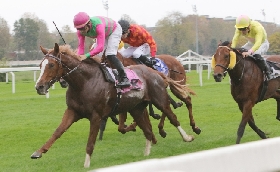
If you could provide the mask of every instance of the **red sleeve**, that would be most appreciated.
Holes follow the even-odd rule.
[[[144,29],[145,28],[140,27],[142,36],[146,43],[148,43],[150,47],[151,55],[153,57],[155,57],[157,50],[157,46],[155,41],[150,33]]]

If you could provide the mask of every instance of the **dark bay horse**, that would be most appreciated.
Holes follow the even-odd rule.
[[[187,84],[187,80],[184,67],[183,66],[176,58],[170,55],[167,55],[163,54],[161,55],[156,55],[156,58],[158,58],[161,60],[167,65],[168,69],[168,77],[169,77],[178,83],[182,85],[186,85]],[[192,111],[192,105],[191,96],[189,95],[193,95],[195,94],[190,88],[188,92],[191,93],[187,95],[176,92],[171,86],[170,88],[171,92],[178,98],[185,103],[186,106],[188,110],[189,122],[192,129],[196,134],[200,134],[201,132],[200,128],[196,126]],[[119,116],[120,119],[119,128],[118,128],[120,132],[124,133],[130,130],[134,130],[136,126],[136,124],[135,123],[129,126],[125,129],[123,128],[124,126],[125,118],[126,114],[124,114]],[[125,58],[120,54],[117,55],[117,56],[124,66],[136,65],[140,63],[135,59],[131,57],[132,58]],[[159,131],[162,137],[166,137],[166,133],[163,129],[164,124],[165,116],[162,116],[159,125],[158,124]],[[174,100],[172,104],[172,98],[170,101],[174,108],[175,108],[181,105],[177,104]],[[153,112],[151,105],[150,107],[149,105],[150,113]]]
[[[239,50],[231,48],[230,42],[223,42],[217,49],[212,59],[212,67],[214,70],[213,76],[216,82],[221,82],[227,71],[229,75],[231,82],[231,93],[239,108],[242,113],[242,117],[237,131],[237,135],[236,144],[239,144],[244,133],[245,127],[248,123],[251,128],[263,139],[267,138],[264,132],[256,126],[252,112],[252,108],[259,102],[270,98],[274,98],[277,103],[277,119],[280,120],[280,93],[279,89],[280,85],[280,78],[275,78],[268,81],[267,86],[264,81],[265,76],[254,60],[250,57],[243,58],[243,57]],[[265,60],[273,62],[279,66],[280,58],[269,57]],[[263,96],[260,96],[262,92],[264,92]]]
[[[90,167],[90,158],[93,152],[100,125],[100,120],[111,113],[117,99],[117,90],[114,83],[108,82],[105,79],[99,63],[92,59],[81,60],[69,47],[69,45],[65,45],[59,46],[56,42],[53,50],[48,50],[41,47],[44,57],[40,65],[41,71],[35,86],[38,94],[42,95],[46,94],[51,86],[62,77],[69,85],[66,94],[66,102],[67,106],[60,124],[48,141],[40,148],[31,155],[32,159],[41,158],[43,153],[46,153],[57,139],[61,137],[64,132],[75,122],[83,118],[90,120],[90,130],[86,150],[86,155],[84,167]],[[177,128],[184,141],[189,142],[193,140],[193,136],[187,134],[182,128],[176,116],[171,109],[166,86],[176,87],[178,92],[184,92],[184,87],[166,76],[143,65],[135,65],[126,68],[135,72],[143,84],[143,88],[139,90],[133,90],[123,93],[118,107],[114,112],[113,115],[125,112],[129,112],[135,121],[142,130],[146,138],[145,156],[150,154],[151,142],[156,143],[155,137],[152,131],[151,122],[144,117],[143,112],[150,101],[154,106],[167,116],[171,124]]]

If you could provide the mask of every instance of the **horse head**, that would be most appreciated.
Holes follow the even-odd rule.
[[[53,49],[52,50],[48,50],[40,46],[41,51],[44,55],[44,57],[40,65],[40,75],[36,83],[35,88],[36,89],[38,94],[43,95],[47,93],[48,93],[48,89],[56,82],[61,80],[60,79],[66,76],[71,73],[75,70],[77,69],[77,67],[76,63],[70,64],[69,60],[70,61],[74,61],[67,57],[69,56],[70,57],[75,56],[77,61],[81,62],[82,59],[83,58],[77,55],[72,51],[71,50],[69,45],[65,45],[59,46],[56,42],[55,45]],[[72,65],[76,65],[76,67],[70,66]]]
[[[236,62],[236,53],[231,47],[231,43],[227,41],[219,45],[215,53],[212,57],[212,64],[211,64],[214,71],[213,76],[216,82],[221,82],[224,77],[229,69],[231,69],[235,66]]]

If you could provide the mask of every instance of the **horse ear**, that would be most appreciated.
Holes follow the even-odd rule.
[[[49,51],[41,46],[40,47],[40,48],[44,55],[46,55],[48,52]]]
[[[56,56],[59,52],[59,46],[56,42],[55,44],[54,51],[54,55]]]

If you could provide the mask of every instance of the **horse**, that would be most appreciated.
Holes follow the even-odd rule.
[[[185,74],[185,70],[182,64],[174,57],[170,55],[163,54],[161,55],[156,55],[156,59],[157,58],[164,62],[168,68],[168,72],[167,76],[171,78],[180,84],[185,85],[186,85],[187,79]],[[195,134],[199,134],[201,133],[201,129],[197,126],[196,126],[194,118],[192,112],[192,104],[191,97],[190,95],[195,95],[195,93],[191,90],[189,90],[189,95],[178,94],[178,92],[175,92],[173,88],[170,88],[171,92],[178,98],[185,103],[189,113],[190,126],[192,127],[193,132],[197,133]],[[124,58],[121,54],[117,55],[117,56],[124,66],[127,66],[141,64],[141,62],[137,59],[131,57],[129,58]],[[181,106],[181,104],[177,103],[173,100],[170,98],[171,103],[175,109]],[[162,116],[159,125],[159,129],[162,129],[164,125],[165,116]],[[119,130],[120,130],[124,133],[123,127],[123,123],[124,119],[120,119],[120,123]],[[160,130],[160,134],[163,138],[164,137],[166,136],[166,132],[164,130]],[[134,130],[136,125],[132,124],[127,131],[130,130]],[[154,115],[150,113],[154,112],[151,105],[149,107],[150,115]],[[122,117],[124,116],[120,116],[120,118]]]
[[[249,57],[243,58],[242,53],[239,49],[231,48],[231,43],[227,41],[220,44],[212,58],[212,67],[214,71],[213,76],[216,82],[221,82],[227,72],[229,74],[231,86],[231,94],[233,98],[238,105],[239,109],[242,113],[242,117],[237,131],[237,135],[236,144],[239,144],[244,133],[245,128],[248,123],[251,128],[263,139],[266,139],[267,137],[263,131],[258,128],[253,117],[252,112],[254,105],[262,101],[266,100],[270,98],[274,98],[277,103],[277,120],[280,120],[280,91],[278,90],[280,86],[280,77],[275,77],[268,81],[265,79],[265,75],[261,69],[258,66],[253,58]],[[272,56],[266,58],[266,63],[272,63],[276,64],[279,69],[280,57],[276,58]]]
[[[143,132],[146,139],[146,145],[144,153],[145,157],[150,154],[151,144],[157,144],[152,129],[151,122],[144,117],[143,112],[149,102],[152,102],[161,112],[167,116],[173,126],[177,128],[181,136],[185,142],[190,142],[195,138],[191,135],[188,135],[182,128],[176,116],[171,109],[166,86],[176,87],[180,93],[180,91],[184,92],[184,87],[166,76],[143,65],[136,65],[125,68],[134,73],[139,77],[139,81],[143,85],[137,90],[133,90],[123,93],[116,109],[114,109],[120,89],[115,87],[115,83],[106,81],[104,74],[99,63],[92,59],[81,60],[80,56],[76,55],[69,45],[59,45],[56,42],[52,50],[44,49],[41,45],[40,48],[44,56],[40,66],[40,75],[35,85],[38,95],[45,95],[53,84],[62,78],[69,84],[66,94],[66,103],[67,107],[65,111],[61,122],[52,135],[45,144],[31,155],[32,159],[42,158],[42,154],[47,152],[57,139],[61,137],[64,132],[75,122],[83,118],[89,119],[90,125],[90,129],[86,149],[86,156],[84,166],[87,169],[90,165],[90,159],[93,152],[100,125],[101,119],[111,114],[113,115],[128,111]]]

